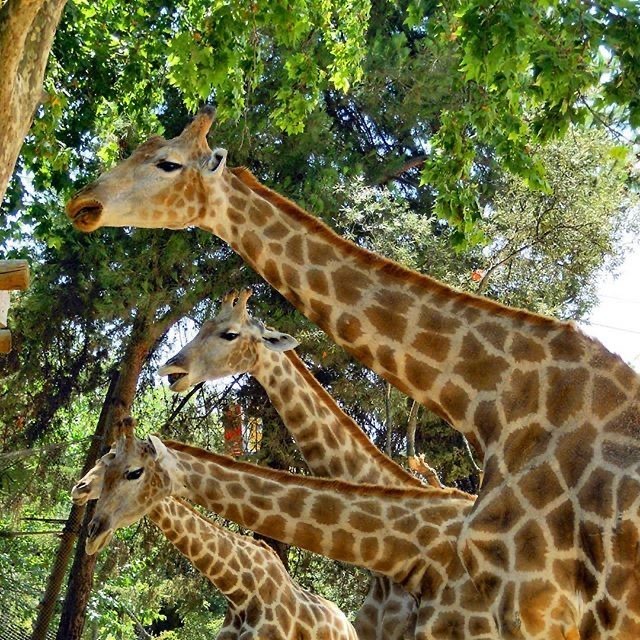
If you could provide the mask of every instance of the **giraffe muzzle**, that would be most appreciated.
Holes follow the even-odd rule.
[[[181,366],[176,358],[172,358],[159,368],[158,373],[161,376],[166,376],[170,386],[170,390],[177,392],[184,391],[190,387],[190,384],[188,376],[189,372],[185,368]]]
[[[90,485],[83,481],[79,481],[72,489],[71,494],[71,498],[73,503],[77,505],[83,505],[89,500],[89,496],[91,489]]]
[[[88,525],[87,532],[87,537],[85,545],[85,550],[88,555],[94,555],[106,547],[113,536],[113,530],[110,528],[107,520],[103,518],[95,516]]]
[[[103,205],[98,200],[87,198],[77,197],[68,202],[66,209],[67,216],[72,220],[74,227],[81,231],[88,232],[92,231],[98,227],[103,211]]]

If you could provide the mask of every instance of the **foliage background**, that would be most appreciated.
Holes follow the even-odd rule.
[[[300,339],[299,351],[317,377],[376,442],[402,463],[406,454],[410,402],[394,389],[385,404],[385,386],[295,312],[218,240],[196,229],[183,232],[105,229],[85,237],[70,229],[62,208],[72,191],[124,156],[150,133],[177,134],[200,103],[216,102],[218,117],[211,143],[228,147],[231,164],[249,166],[260,179],[315,213],[353,241],[460,288],[565,319],[582,319],[593,304],[596,273],[616,267],[623,253],[622,234],[637,229],[633,144],[640,119],[638,6],[633,2],[546,2],[460,0],[442,4],[426,0],[369,3],[365,0],[158,1],[78,0],[68,3],[57,33],[45,81],[46,100],[39,109],[0,212],[0,258],[29,258],[34,279],[29,290],[13,299],[11,319],[15,350],[0,360],[0,605],[1,617],[28,632],[51,565],[57,537],[69,512],[68,491],[78,476],[112,376],[141,332],[159,331],[146,354],[132,411],[143,429],[220,450],[222,411],[231,402],[241,405],[245,417],[262,416],[264,435],[260,448],[246,455],[257,462],[304,473],[304,464],[259,385],[245,377],[199,388],[186,403],[168,393],[154,372],[214,310],[218,297],[231,287],[254,286],[253,314]],[[223,599],[145,522],[123,531],[99,559],[84,638],[164,637],[198,639],[212,636],[225,612]],[[478,480],[461,437],[424,409],[419,410],[416,445],[445,481],[474,491]],[[368,584],[364,573],[292,549],[288,553],[290,571],[302,584],[329,597],[353,614]]]

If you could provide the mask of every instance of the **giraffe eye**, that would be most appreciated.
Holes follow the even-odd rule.
[[[224,332],[220,334],[221,338],[228,341],[232,341],[236,339],[239,335],[238,333],[230,332]]]
[[[135,480],[141,477],[142,474],[144,470],[144,468],[139,468],[126,472],[124,477],[128,480]]]
[[[180,164],[168,161],[159,161],[156,165],[158,168],[166,172],[173,172],[182,168]]]

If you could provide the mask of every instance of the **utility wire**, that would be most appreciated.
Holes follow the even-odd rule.
[[[594,322],[585,320],[581,320],[582,323],[591,326],[595,326],[628,333],[640,335],[640,330],[636,330],[618,327],[610,325]]]
[[[629,299],[621,297],[604,294],[598,294],[598,298],[605,298],[607,299],[630,304],[640,304],[640,299]]]

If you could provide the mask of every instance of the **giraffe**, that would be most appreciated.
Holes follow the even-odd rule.
[[[263,542],[224,529],[202,515],[183,499],[167,497],[147,505],[147,515],[169,540],[227,599],[228,607],[223,625],[215,638],[219,640],[244,640],[269,638],[287,640],[359,640],[354,628],[340,609],[329,601],[300,587],[289,575],[275,552]],[[117,448],[131,446],[132,438],[125,436],[118,440],[118,445],[98,462],[94,467],[73,489],[72,496],[75,503],[84,504],[89,500],[101,498],[105,472],[111,460],[122,452]],[[131,514],[127,520],[128,525],[144,514]]]
[[[489,603],[505,638],[535,637],[543,629],[552,637],[608,638],[628,632],[640,637],[640,559],[635,551],[640,539],[640,376],[597,341],[583,334],[573,325],[457,291],[422,274],[418,274],[345,240],[298,206],[261,184],[246,168],[228,169],[225,149],[210,150],[206,138],[213,119],[212,109],[204,109],[179,137],[169,140],[152,137],[121,163],[79,192],[67,205],[67,213],[77,229],[88,232],[103,226],[167,227],[177,229],[195,225],[224,239],[248,264],[356,358],[461,431],[483,457],[483,486],[457,541],[466,570]],[[560,611],[558,602],[571,602]]]
[[[232,291],[224,297],[218,314],[203,325],[196,337],[159,369],[159,375],[167,375],[173,391],[183,391],[204,380],[214,380],[241,373],[249,373],[263,386],[298,446],[313,475],[340,479],[359,484],[366,483],[401,487],[422,486],[421,482],[386,456],[370,441],[359,427],[337,404],[316,380],[293,350],[299,343],[290,335],[269,329],[248,315],[246,304],[253,291],[246,289],[238,294]],[[379,575],[372,579],[368,594],[354,624],[360,640],[372,639],[387,640],[404,637],[404,629],[411,629],[415,616],[415,600],[402,589]]]
[[[98,498],[93,518],[89,525],[86,547],[88,553],[97,553],[109,543],[115,529],[137,520],[164,499],[186,498],[261,534],[346,562],[359,565],[381,574],[404,587],[417,601],[417,620],[411,637],[420,640],[499,639],[493,619],[487,612],[485,602],[467,575],[457,555],[456,540],[467,507],[473,502],[471,497],[455,489],[437,489],[430,487],[393,488],[349,483],[331,479],[295,475],[239,461],[192,446],[151,436],[144,441],[133,437],[127,443],[122,435],[118,442],[72,490],[73,499],[82,500],[84,495]]]

